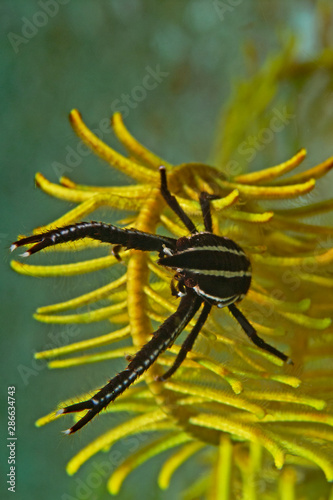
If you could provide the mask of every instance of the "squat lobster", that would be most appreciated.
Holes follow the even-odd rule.
[[[83,222],[66,226],[22,239],[12,244],[11,249],[34,243],[22,256],[27,257],[47,247],[88,237],[115,245],[116,256],[120,247],[145,251],[157,251],[159,255],[158,264],[176,271],[171,287],[172,294],[181,298],[177,309],[154,333],[152,337],[137,353],[128,364],[127,368],[113,378],[89,400],[74,404],[59,410],[58,414],[77,412],[87,410],[86,414],[64,433],[72,434],[84,426],[97,414],[121,394],[146,370],[151,366],[162,352],[172,345],[202,305],[203,306],[196,323],[184,342],[171,368],[158,379],[163,381],[170,377],[179,367],[192,347],[214,304],[221,308],[227,306],[229,310],[253,343],[284,361],[290,361],[287,356],[261,339],[244,315],[240,312],[235,303],[243,299],[249,289],[251,281],[251,269],[250,262],[241,247],[228,238],[213,234],[209,200],[219,198],[204,192],[199,195],[205,230],[200,233],[168,189],[165,167],[160,166],[161,193],[166,202],[192,234],[188,237],[174,238],[155,235],[132,229],[123,229],[99,222]]]

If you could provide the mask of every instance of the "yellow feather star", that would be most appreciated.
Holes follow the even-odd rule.
[[[38,231],[72,223],[82,219],[101,206],[134,212],[129,226],[154,234],[160,224],[177,237],[187,234],[160,197],[158,166],[166,165],[170,188],[186,212],[200,224],[198,193],[202,190],[218,193],[222,198],[212,202],[214,232],[230,237],[244,248],[252,261],[253,281],[249,293],[240,306],[260,334],[278,344],[294,360],[294,366],[282,366],[282,361],[249,343],[225,309],[213,312],[193,350],[173,378],[164,383],[154,381],[162,367],[170,366],[179,349],[177,345],[161,356],[143,378],[147,385],[135,384],[104,412],[128,411],[136,415],[102,435],[79,452],[68,464],[67,472],[72,475],[91,457],[102,450],[107,455],[115,441],[140,433],[163,432],[160,438],[154,439],[127,458],[110,477],[107,489],[115,495],[131,470],[150,458],[168,449],[175,449],[162,466],[158,481],[161,488],[167,488],[174,473],[185,462],[196,454],[211,463],[210,473],[194,481],[186,498],[195,498],[209,490],[209,498],[234,498],[235,491],[242,490],[245,499],[273,498],[269,493],[279,488],[283,498],[294,498],[298,474],[313,476],[324,482],[333,480],[333,407],[332,403],[333,357],[333,328],[331,324],[333,297],[333,227],[308,224],[300,219],[333,210],[333,199],[307,205],[276,208],[278,202],[304,196],[315,188],[316,182],[333,167],[333,157],[302,173],[279,179],[305,160],[306,152],[303,148],[289,160],[261,171],[228,177],[222,169],[197,162],[173,166],[144,147],[126,129],[118,112],[113,116],[112,123],[115,134],[128,153],[128,159],[105,144],[88,129],[77,109],[70,113],[71,124],[79,137],[93,152],[136,182],[133,186],[119,187],[83,186],[62,176],[60,185],[54,184],[38,173],[35,182],[46,193],[78,205],[62,217]],[[112,344],[131,336],[134,347],[125,349],[128,356],[149,340],[149,333],[153,331],[151,320],[161,322],[178,306],[169,289],[170,275],[156,265],[147,252],[125,251],[120,254],[126,263],[121,277],[103,287],[67,301],[39,308],[35,318],[46,323],[88,323],[108,319],[117,325],[116,330],[101,336],[38,353],[35,357],[49,359]],[[86,248],[106,248],[104,255],[87,261],[49,266],[33,265],[13,261],[12,266],[17,272],[31,276],[70,276],[110,268],[118,263],[107,246],[86,239],[75,244],[63,244],[46,251],[79,251]],[[112,349],[49,362],[49,367],[66,367],[124,356],[124,349]],[[62,313],[106,299],[111,303],[84,313]],[[60,417],[53,412],[37,421],[40,426]],[[258,493],[260,481],[270,485],[265,493]],[[68,399],[61,406],[74,403]]]

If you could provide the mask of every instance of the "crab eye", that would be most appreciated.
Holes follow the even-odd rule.
[[[197,284],[197,283],[193,278],[189,277],[184,280],[184,284],[185,282],[186,287],[190,288],[194,288]]]
[[[177,251],[179,251],[183,250],[189,246],[188,239],[189,238],[183,237],[182,237],[178,239],[176,245]]]

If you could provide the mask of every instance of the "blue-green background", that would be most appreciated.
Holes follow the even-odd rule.
[[[1,38],[1,211],[0,243],[3,252],[1,275],[1,428],[6,430],[6,394],[8,385],[16,385],[17,437],[17,499],[46,498],[50,499],[81,498],[77,479],[84,481],[94,462],[88,462],[73,479],[65,474],[65,464],[76,451],[117,421],[102,416],[80,433],[71,438],[62,437],[60,432],[66,425],[63,420],[39,429],[34,427],[35,420],[53,409],[58,402],[100,384],[118,368],[105,363],[67,370],[49,371],[44,364],[34,365],[33,352],[45,349],[50,334],[60,330],[33,320],[32,313],[38,307],[80,294],[80,284],[85,291],[99,277],[87,276],[80,281],[74,279],[40,279],[17,275],[9,267],[8,246],[19,234],[27,234],[35,227],[61,216],[71,205],[49,197],[34,186],[34,173],[40,171],[51,181],[58,181],[53,162],[65,163],[68,146],[76,148],[78,140],[68,124],[67,115],[72,108],[78,108],[89,126],[94,129],[117,108],[115,101],[141,84],[148,67],[168,73],[126,116],[126,125],[141,142],[171,162],[204,161],[209,155],[219,114],[238,78],[246,76],[245,42],[256,45],[260,61],[279,49],[292,32],[298,41],[298,51],[302,60],[314,57],[321,42],[316,2],[280,0],[251,0],[218,2],[202,0],[179,1],[127,0],[94,2],[71,0],[63,5],[59,2],[2,1],[0,8]],[[309,92],[312,96],[313,123],[304,120],[304,116],[297,116],[290,130],[292,147],[275,159],[277,163],[284,160],[298,147],[306,145],[314,164],[333,154],[330,143],[317,127],[318,113],[325,116],[326,108],[315,106],[316,99],[323,101],[320,78],[301,90],[305,101]],[[118,498],[124,499],[147,498],[180,498],[180,491],[195,479],[189,465],[177,473],[168,492],[158,491],[155,478],[162,461],[154,458],[134,473],[125,483]],[[67,174],[76,182],[106,185],[123,181],[119,175],[90,154]],[[8,471],[5,432],[0,443],[1,469],[1,498],[10,498],[4,483]],[[106,323],[84,327],[74,333],[70,341],[88,337],[90,332],[107,332],[111,327]],[[104,480],[99,487],[91,488],[89,499],[108,498]],[[60,263],[63,256],[49,255],[34,258],[34,262]],[[113,146],[117,144],[110,131],[103,138]],[[25,385],[20,372],[25,369],[32,370]],[[126,443],[116,447],[127,456]],[[326,96],[327,105],[332,104],[332,93]],[[264,153],[257,158],[258,166],[262,165]]]

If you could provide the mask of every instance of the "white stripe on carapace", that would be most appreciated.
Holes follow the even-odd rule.
[[[197,285],[193,288],[199,296],[205,297],[209,299],[211,299],[219,303],[217,307],[223,307],[229,305],[233,303],[237,300],[239,299],[239,295],[235,295],[230,297],[222,298],[209,294],[205,292]]]
[[[189,268],[177,268],[178,273],[179,272],[183,272],[183,271],[191,273],[204,275],[228,278],[232,278],[248,276],[249,278],[252,274],[251,271],[238,271],[216,270],[206,270],[198,269],[200,270]]]
[[[239,256],[243,256],[247,258],[245,252],[241,249],[236,249],[230,248],[223,246],[220,245],[216,246],[211,246],[193,247],[187,248],[184,250],[179,251],[176,255],[180,255],[185,254],[188,252],[195,251],[219,251],[225,253],[231,253]]]

